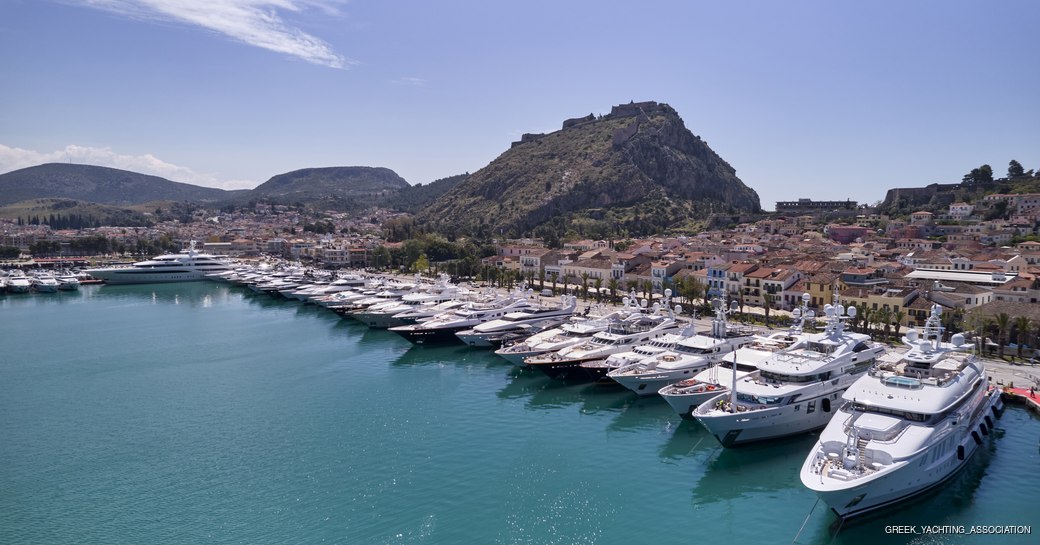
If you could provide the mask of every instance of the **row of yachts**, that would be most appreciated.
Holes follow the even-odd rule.
[[[911,328],[902,339],[907,349],[896,351],[846,327],[857,308],[826,304],[820,317],[807,307],[807,295],[787,331],[757,331],[729,321],[736,304],[715,299],[710,328],[697,332],[696,321],[683,318],[668,289],[659,303],[650,304],[630,292],[619,307],[587,306],[580,312],[576,297],[544,298],[523,290],[501,293],[452,284],[444,277],[434,282],[411,278],[352,275],[321,278],[299,272],[238,269],[208,275],[213,279],[237,283],[256,291],[320,305],[374,328],[385,328],[420,346],[456,342],[492,350],[506,361],[566,382],[619,385],[641,396],[661,396],[680,416],[700,422],[725,448],[821,430],[819,438],[800,469],[801,483],[816,492],[840,518],[851,517],[881,509],[938,486],[956,474],[984,442],[1004,408],[998,391],[988,383],[983,360],[970,353],[972,345],[959,333],[946,338],[937,304],[921,330]]]
[[[71,272],[55,274],[48,272],[38,272],[31,274],[26,274],[21,271],[13,271],[6,274],[0,275],[0,293],[20,294],[33,292],[42,293],[54,293],[60,291],[73,291],[78,290],[83,282],[84,277]]]

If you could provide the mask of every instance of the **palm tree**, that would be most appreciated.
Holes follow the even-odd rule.
[[[902,323],[906,316],[906,313],[901,309],[895,311],[892,315],[895,327],[895,335],[898,340],[900,337],[900,330]]]
[[[884,338],[886,342],[889,337],[889,332],[891,327],[892,315],[891,310],[887,308],[883,308],[878,311],[877,320],[879,324],[883,328]]]
[[[601,291],[602,283],[602,278],[597,277],[594,281],[594,287],[596,291],[596,299],[598,303],[602,301],[602,295]]]
[[[551,274],[552,287],[552,291],[555,296],[556,293],[557,283],[558,273],[557,271],[553,271],[549,274]]]
[[[588,301],[588,280],[589,276],[588,272],[581,272],[582,286],[582,290],[583,300]]]
[[[619,283],[617,279],[612,276],[608,281],[607,285],[610,293],[611,302],[616,302],[617,297],[616,293],[619,286]]]
[[[1007,342],[1006,338],[1010,330],[1011,320],[1010,316],[1006,313],[999,313],[996,317],[995,323],[996,323],[998,334],[998,344],[999,342],[998,353],[999,356],[1002,360],[1004,356],[1004,346]]]
[[[1027,340],[1027,336],[1031,326],[1032,321],[1027,316],[1017,316],[1014,320],[1014,327],[1016,331],[1017,356],[1021,359],[1023,356],[1023,346]]]
[[[546,274],[544,268],[539,269],[539,291],[541,291],[545,289],[545,278]]]

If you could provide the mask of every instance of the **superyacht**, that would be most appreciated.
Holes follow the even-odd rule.
[[[176,254],[164,254],[145,261],[137,262],[130,266],[87,269],[86,273],[109,284],[131,284],[190,281],[200,280],[213,273],[233,270],[229,262],[222,256],[201,253],[197,251],[193,240],[188,249]]]
[[[822,432],[816,445],[803,464],[800,475],[803,484],[817,493],[839,517],[847,518],[888,506],[942,484],[964,466],[991,432],[1003,409],[999,390],[990,388],[983,361],[966,351],[972,347],[961,334],[954,334],[949,342],[942,342],[941,308],[934,304],[922,334],[912,328],[902,340],[910,348],[901,359],[878,362],[842,395],[844,402]]]
[[[748,376],[736,381],[729,394],[722,394],[709,399],[694,409],[692,415],[726,448],[751,442],[804,433],[825,426],[837,409],[839,396],[869,369],[885,351],[885,346],[874,343],[868,335],[846,331],[844,321],[855,316],[857,307],[846,308],[838,303],[825,305],[826,326],[824,332],[807,335],[794,344],[761,362],[758,376]]]

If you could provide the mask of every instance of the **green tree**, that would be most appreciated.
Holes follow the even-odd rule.
[[[588,291],[589,287],[588,282],[589,275],[588,272],[582,272],[580,276],[582,280],[582,294],[583,300],[588,301]]]
[[[895,326],[895,336],[897,340],[901,337],[900,332],[901,327],[904,320],[907,314],[901,309],[895,311],[892,315],[893,322]]]
[[[1005,344],[1007,344],[1007,338],[1010,331],[1011,321],[1011,317],[1006,313],[999,313],[995,318],[995,324],[997,328],[998,345],[999,357],[1003,360]]]
[[[1023,347],[1028,341],[1028,335],[1031,328],[1031,320],[1026,316],[1018,316],[1014,318],[1014,327],[1016,334],[1017,355],[1019,358],[1023,358]]]
[[[554,295],[556,294],[557,286],[558,273],[557,271],[553,271],[550,273],[552,286],[552,291]]]
[[[618,280],[612,276],[608,281],[607,286],[610,293],[610,299],[612,303],[616,303],[617,299],[617,290],[619,286]]]
[[[1025,176],[1025,172],[1023,166],[1017,161],[1013,159],[1009,163],[1007,174],[1008,179],[1014,179],[1021,178]]]
[[[596,291],[596,298],[597,302],[602,302],[602,295],[601,291],[602,285],[602,278],[597,277],[594,281],[594,288]]]

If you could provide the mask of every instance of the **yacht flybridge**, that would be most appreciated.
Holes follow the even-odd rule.
[[[191,241],[189,249],[176,254],[164,254],[145,261],[137,262],[130,266],[87,269],[86,273],[109,284],[128,284],[174,282],[201,280],[212,274],[234,270],[229,262],[222,256],[200,253],[196,249],[196,241]]]
[[[825,306],[826,324],[824,332],[807,335],[794,344],[761,362],[758,376],[745,376],[731,385],[731,392],[713,397],[693,410],[692,414],[723,446],[730,447],[751,442],[804,433],[825,426],[838,407],[840,395],[870,368],[885,351],[884,347],[871,341],[868,335],[845,331],[844,320],[855,316],[856,306],[845,307],[839,303]]]
[[[934,304],[922,335],[912,328],[902,340],[911,348],[900,360],[878,362],[843,394],[843,403],[821,434],[818,442],[803,464],[800,474],[802,484],[815,491],[839,517],[850,517],[888,506],[941,484],[964,466],[990,433],[1003,408],[999,390],[990,388],[982,360],[966,352],[972,347],[961,334],[954,334],[949,342],[942,342],[941,308]]]

